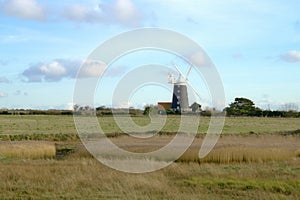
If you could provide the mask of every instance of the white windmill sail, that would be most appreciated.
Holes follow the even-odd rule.
[[[183,79],[184,83],[188,84],[192,89],[194,93],[198,96],[199,99],[201,99],[201,97],[197,90],[196,90],[188,80],[188,77],[190,73],[193,66],[191,65],[188,70],[187,74],[184,76],[184,75],[181,71],[176,65],[176,64],[173,63],[173,64],[177,71]]]

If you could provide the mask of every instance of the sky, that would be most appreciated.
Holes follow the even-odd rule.
[[[300,4],[298,0],[285,1],[281,0],[230,0],[226,1],[210,0],[192,0],[188,1],[180,0],[107,0],[69,0],[61,1],[39,0],[0,0],[0,108],[19,109],[70,109],[74,103],[73,99],[74,85],[77,73],[82,63],[94,49],[109,39],[121,33],[139,28],[150,27],[172,30],[185,35],[190,38],[201,46],[216,66],[222,80],[226,97],[226,104],[233,102],[235,97],[245,97],[254,101],[255,105],[262,108],[275,110],[280,108],[284,105],[292,103],[300,107],[300,83],[299,79],[300,71]],[[104,84],[112,89],[96,92],[95,105],[111,106],[111,102],[109,97],[113,88],[127,72],[141,64],[156,63],[172,66],[173,61],[182,66],[186,65],[180,58],[163,52],[141,51],[121,58],[111,65],[111,69]],[[148,86],[135,91],[128,105],[140,107],[146,104],[154,104],[158,101],[171,101],[171,89],[154,86]],[[200,104],[210,107],[209,93],[201,80],[193,80],[199,93],[203,94],[202,98],[198,100]],[[85,69],[85,77],[95,77],[100,76],[102,64]],[[157,95],[146,95],[155,92]]]

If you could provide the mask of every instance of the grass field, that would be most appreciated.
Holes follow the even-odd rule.
[[[203,159],[198,159],[198,153],[205,132],[208,126],[209,118],[201,118],[198,136],[182,157],[168,167],[158,171],[144,174],[130,174],[116,171],[103,165],[91,156],[85,149],[78,139],[72,116],[0,116],[0,199],[145,199],[300,199],[300,120],[293,118],[226,118],[226,122],[222,136],[211,153]],[[98,119],[111,137],[111,141],[124,149],[134,152],[148,152],[159,148],[171,140],[178,124],[179,118],[175,116],[168,119],[167,124],[159,134],[149,140],[143,140],[131,138],[121,133],[111,117],[102,117]],[[148,117],[137,117],[133,119],[137,124],[146,125],[149,121]],[[67,150],[64,156],[55,158],[54,154],[61,150]]]
[[[10,116],[0,115],[0,140],[8,140],[7,135],[9,135],[17,140],[19,140],[18,136],[25,139],[31,139],[31,137],[36,140],[41,140],[45,139],[50,140],[76,140],[77,133],[72,116],[57,116],[53,115],[35,116]],[[240,117],[236,118],[227,116],[223,130],[222,135],[237,135],[260,134],[277,134],[300,130],[300,118],[261,118],[255,117],[251,118],[247,117]],[[98,117],[102,129],[111,136],[120,135],[122,132],[114,121],[113,117],[107,116],[109,117]],[[167,134],[177,132],[180,119],[178,116],[172,116],[168,118],[166,125],[161,129],[161,134]],[[206,117],[201,117],[198,132],[199,135],[204,135],[208,128],[210,118]],[[133,120],[140,125],[145,125],[150,122],[149,117],[133,117]]]

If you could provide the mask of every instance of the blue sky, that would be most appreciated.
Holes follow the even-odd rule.
[[[36,108],[40,109],[61,108],[68,108],[72,104],[74,84],[76,73],[81,63],[98,45],[117,34],[137,28],[148,27],[155,27],[173,30],[183,34],[200,44],[215,64],[223,81],[227,104],[233,101],[235,97],[246,97],[252,99],[258,107],[276,109],[287,103],[294,103],[300,107],[299,79],[300,71],[300,4],[298,0],[285,1],[281,0],[267,0],[263,1],[253,0],[231,0],[227,1],[207,0],[176,1],[172,0],[146,0],[142,1],[128,0],[67,0],[63,1],[31,0],[0,0],[0,108]],[[148,97],[145,94],[154,89],[150,87],[136,93],[135,100],[137,104],[154,103],[159,100],[168,101],[172,98],[163,88],[160,95]],[[132,61],[141,57],[140,55],[129,59],[121,59],[115,64],[122,67],[115,68],[107,84],[114,85],[123,74],[136,62]],[[169,55],[154,61],[167,65],[174,61],[181,63],[179,59]],[[109,98],[101,97],[95,101],[97,105],[110,105]],[[86,75],[93,76],[99,75],[98,71],[88,70]],[[209,106],[208,96],[204,95],[202,104]],[[151,63],[151,55],[146,62]]]

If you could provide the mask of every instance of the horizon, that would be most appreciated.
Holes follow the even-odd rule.
[[[63,2],[32,0],[0,0],[0,25],[1,29],[0,38],[0,108],[15,109],[37,109],[41,110],[70,108],[77,102],[73,102],[73,93],[76,74],[82,63],[96,47],[114,36],[124,32],[143,27],[154,27],[172,30],[185,35],[200,44],[215,65],[223,82],[227,106],[237,97],[244,97],[253,101],[256,107],[263,109],[277,110],[288,104],[294,104],[300,107],[299,81],[300,67],[300,4],[295,0],[287,2],[279,0],[275,1],[239,1],[235,0],[230,2],[208,1],[175,1],[169,0],[161,2],[156,0],[152,1],[116,0],[105,1],[99,0],[72,0]],[[104,84],[107,89],[105,97],[96,90],[94,107],[112,105],[110,99],[112,89],[118,81],[137,66],[142,64],[157,63],[171,67],[173,62],[177,63],[183,72],[188,67],[187,63],[179,57],[166,52],[148,51],[144,50],[120,57],[109,68]],[[172,93],[170,88],[164,88],[153,85],[141,88],[133,93],[130,102],[126,102],[127,106],[142,107],[147,104],[154,104],[160,101],[171,101]],[[197,79],[192,75],[190,80],[203,96],[195,101],[206,107],[211,107],[210,95],[203,80]],[[97,67],[97,70],[87,69],[85,76],[93,78],[99,76],[105,69]],[[164,71],[161,75],[166,77],[170,71]],[[190,97],[190,104],[194,103],[194,98]],[[122,101],[119,106],[124,106]]]
[[[118,110],[131,109],[143,111],[144,110],[148,107],[153,107],[158,106],[158,103],[172,103],[170,102],[157,102],[157,104],[148,104],[143,107],[132,107],[134,106],[126,107],[113,107],[109,105],[103,105],[93,106],[95,107],[88,105],[80,105],[76,104],[71,108],[61,108],[63,109],[57,108],[40,109],[36,109],[28,108],[29,109],[23,108],[0,108],[0,111],[9,110],[14,110],[19,111],[23,110],[26,111],[30,110],[47,111],[75,111],[74,106],[84,107],[88,107],[89,109],[96,110],[99,108],[108,109],[114,109]],[[252,103],[254,103],[254,107],[261,109],[263,111],[279,111],[290,112],[290,111],[294,112],[298,112],[300,111],[298,106],[297,105],[292,103],[283,105],[279,108],[278,109],[274,109],[266,108],[266,109],[259,107],[255,105],[255,102]],[[227,106],[222,109],[217,109],[213,107],[209,107],[201,108],[202,111],[208,111],[215,110],[223,112],[225,110],[223,109],[229,108],[229,103]],[[244,97],[236,97],[239,98],[246,98]],[[196,103],[198,102],[193,102]]]

